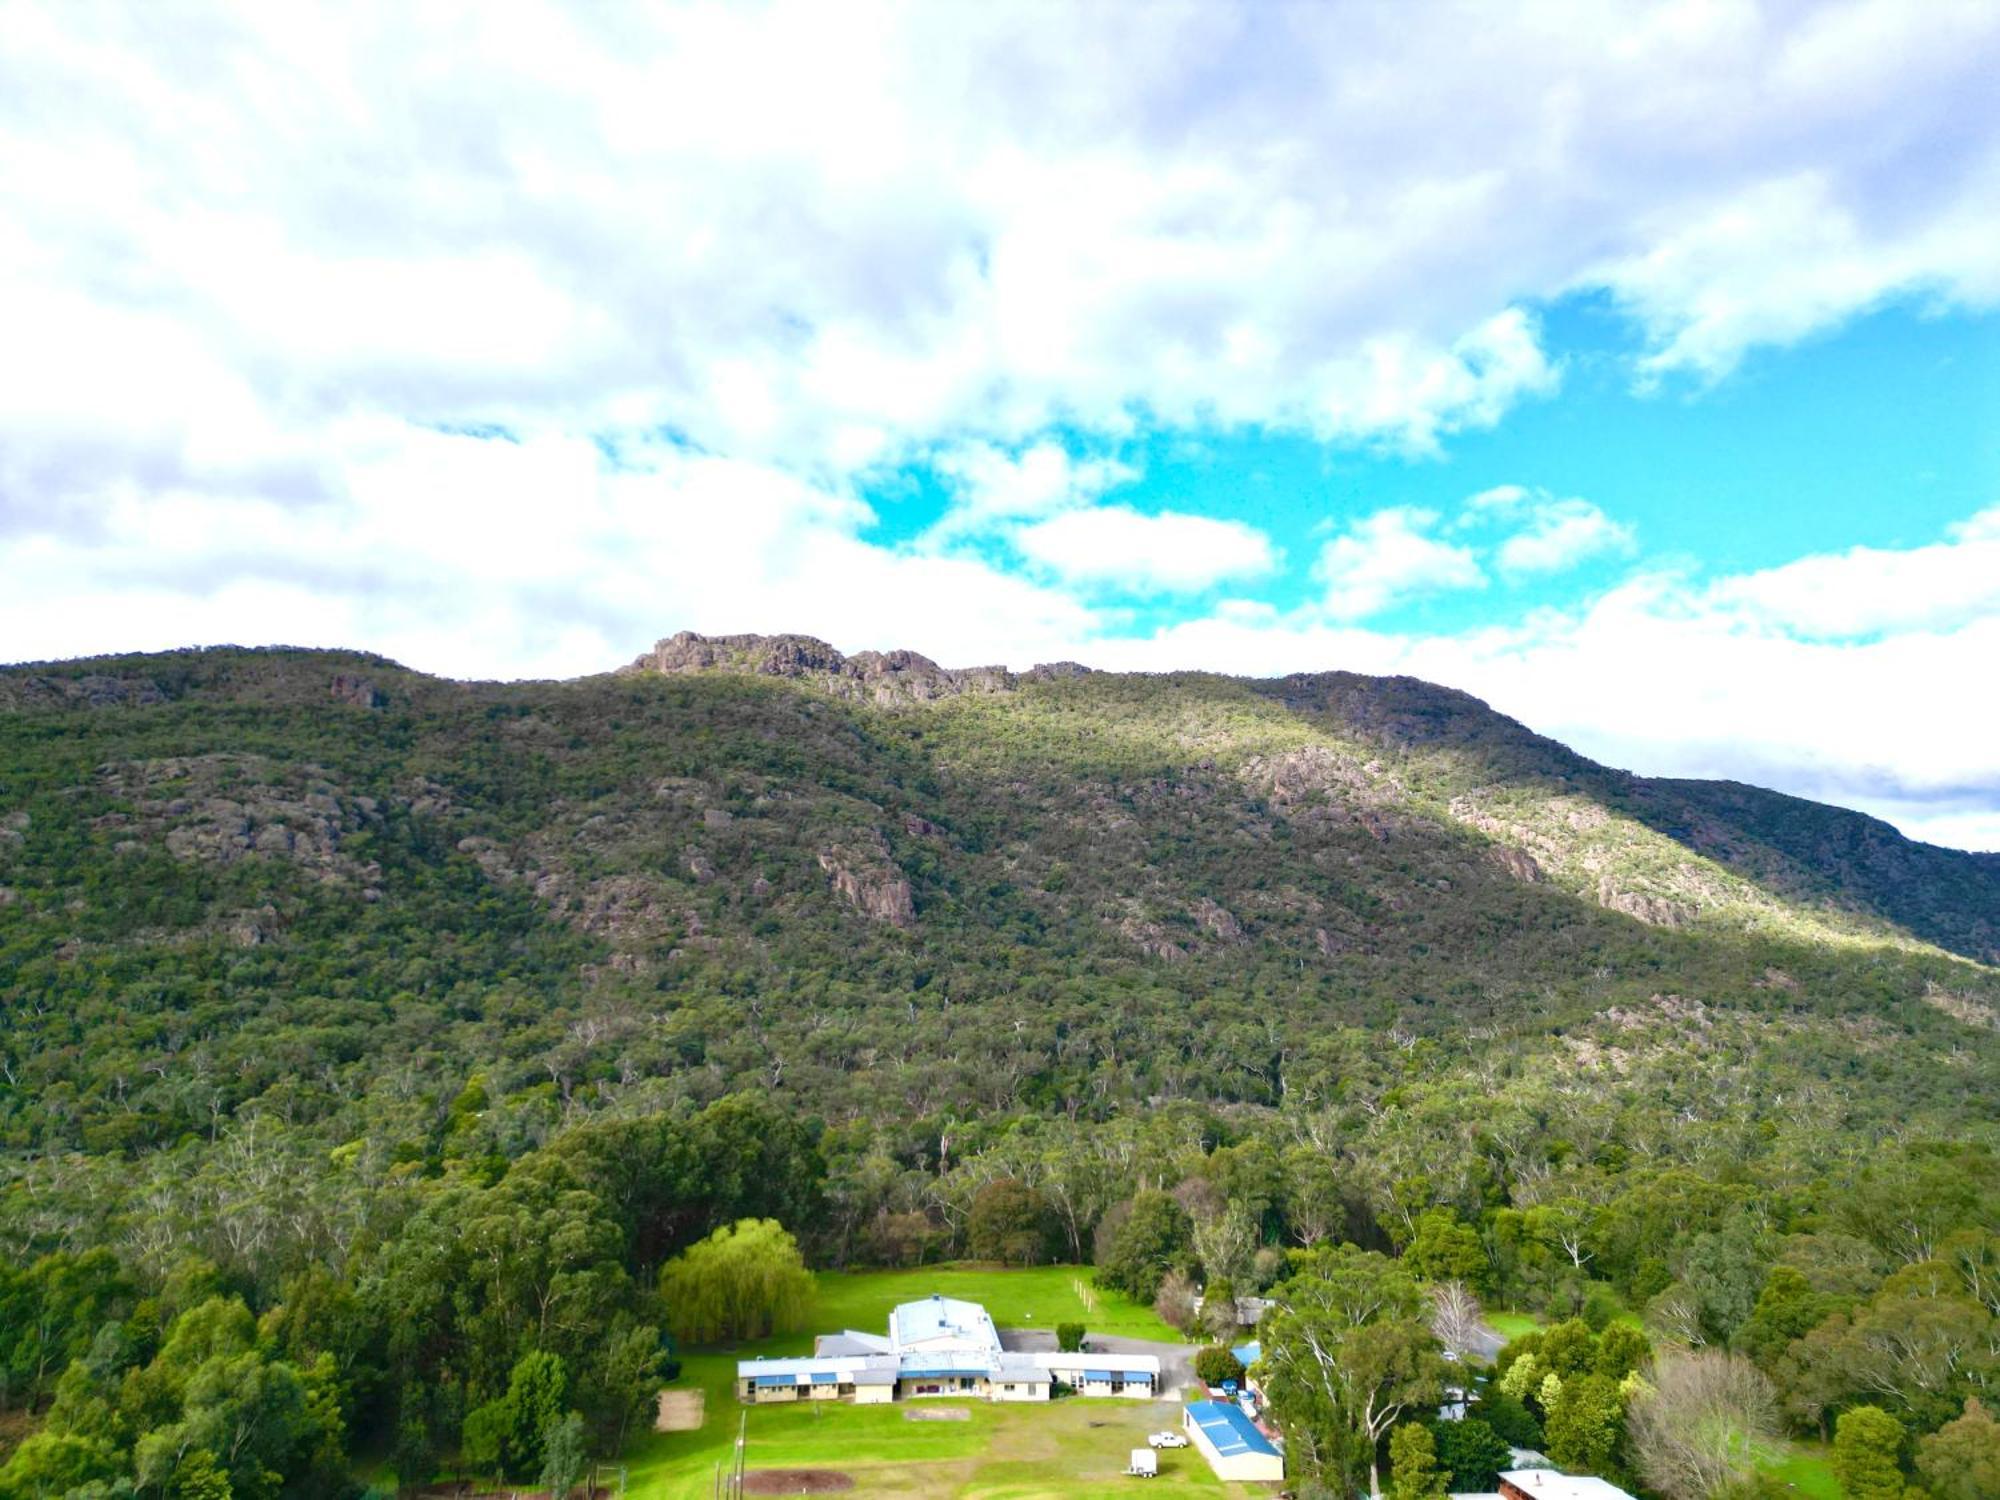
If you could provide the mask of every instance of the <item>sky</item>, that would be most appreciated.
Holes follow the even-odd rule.
[[[1736,778],[1866,810],[1947,846],[2000,849],[2000,65],[2000,5],[1856,3],[1142,4],[286,5],[0,4],[0,661],[232,642],[361,647],[449,676],[519,678],[605,671],[671,632],[805,631],[847,649],[910,647],[949,665],[1070,659],[1121,670],[1402,672],[1454,685],[1603,761],[1652,774]]]

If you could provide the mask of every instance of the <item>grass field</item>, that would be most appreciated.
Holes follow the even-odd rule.
[[[1842,1490],[1831,1469],[1830,1448],[1824,1444],[1793,1441],[1774,1448],[1766,1461],[1758,1465],[1762,1472],[1813,1500],[1842,1500]]]
[[[1486,1322],[1505,1339],[1510,1340],[1546,1327],[1550,1321],[1542,1315],[1519,1311],[1488,1311],[1485,1315]],[[1624,1324],[1643,1331],[1643,1319],[1636,1313],[1623,1306],[1611,1321],[1615,1324]]]
[[[1066,1266],[1007,1269],[971,1264],[958,1264],[903,1271],[824,1272],[817,1275],[818,1303],[811,1326],[814,1333],[850,1328],[879,1333],[885,1329],[889,1312],[897,1304],[937,1293],[982,1303],[1001,1327],[1051,1328],[1063,1321],[1082,1321],[1091,1332],[1179,1342],[1181,1336],[1147,1307],[1116,1294],[1098,1291],[1090,1285],[1091,1268]],[[810,1352],[811,1333],[797,1341],[800,1352]]]
[[[810,1352],[814,1332],[883,1329],[893,1305],[936,1293],[983,1302],[1000,1326],[1052,1328],[1058,1321],[1083,1321],[1092,1332],[1168,1340],[1179,1337],[1149,1309],[1089,1287],[1087,1268],[1001,1269],[962,1265],[893,1272],[822,1273],[809,1332],[723,1350],[699,1350],[685,1355],[680,1383],[706,1391],[706,1420],[697,1432],[644,1435],[626,1455],[627,1493],[634,1500],[698,1500],[711,1494],[716,1466],[728,1459],[743,1421],[748,1468],[832,1468],[854,1476],[857,1496],[895,1496],[918,1500],[1047,1500],[1130,1495],[1136,1482],[1122,1475],[1131,1447],[1143,1445],[1146,1432],[1180,1423],[1176,1403],[1069,1398],[1049,1405],[992,1405],[979,1401],[929,1403],[965,1408],[966,1421],[910,1421],[907,1405],[864,1407],[826,1403],[744,1409],[735,1399],[733,1381],[738,1358]],[[1148,1496],[1249,1496],[1258,1488],[1222,1485],[1191,1449],[1162,1453],[1160,1477],[1146,1484]]]
[[[1488,1311],[1485,1315],[1486,1322],[1505,1339],[1509,1341],[1544,1327],[1544,1321],[1536,1315],[1524,1312]]]

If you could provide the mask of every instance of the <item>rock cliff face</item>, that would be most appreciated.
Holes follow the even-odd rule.
[[[866,651],[848,656],[821,639],[797,634],[706,636],[684,631],[662,641],[621,671],[675,674],[718,672],[748,673],[810,682],[835,696],[882,705],[927,702],[964,693],[996,693],[1014,690],[1022,677],[1000,666],[946,669],[923,655],[908,650]],[[1024,675],[1028,678],[1082,676],[1089,670],[1071,661],[1039,666]]]

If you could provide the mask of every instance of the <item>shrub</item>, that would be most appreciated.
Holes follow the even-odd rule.
[[[1241,1384],[1245,1374],[1244,1366],[1227,1347],[1217,1345],[1202,1348],[1194,1355],[1193,1368],[1196,1375],[1205,1385],[1216,1386],[1233,1381]]]
[[[1638,1473],[1650,1487],[1673,1500],[1703,1500],[1741,1488],[1754,1477],[1758,1457],[1779,1431],[1777,1396],[1769,1381],[1747,1358],[1717,1350],[1666,1353],[1650,1367],[1647,1382],[1634,1394],[1627,1424],[1628,1444]]]
[[[1832,1460],[1834,1474],[1848,1500],[1902,1500],[1905,1488],[1899,1465],[1899,1457],[1905,1434],[1902,1426],[1893,1416],[1875,1405],[1861,1405],[1844,1412],[1837,1421]]]
[[[1613,1291],[1604,1286],[1595,1286],[1590,1289],[1583,1302],[1581,1313],[1582,1321],[1595,1333],[1603,1333],[1623,1311],[1623,1305]]]
[[[1059,1351],[1074,1352],[1082,1349],[1087,1330],[1085,1324],[1078,1322],[1061,1322],[1056,1325],[1055,1332]]]
[[[1432,1428],[1437,1462],[1449,1477],[1449,1488],[1459,1492],[1490,1492],[1496,1488],[1498,1473],[1511,1466],[1510,1444],[1482,1417],[1468,1417],[1459,1421],[1440,1421]]]
[[[1196,1316],[1193,1284],[1186,1275],[1178,1271],[1168,1273],[1158,1286],[1154,1302],[1155,1311],[1162,1320],[1183,1333],[1190,1331],[1196,1322]]]
[[[1511,1446],[1539,1450],[1544,1440],[1544,1434],[1539,1423],[1522,1400],[1496,1387],[1490,1387],[1483,1393],[1479,1406],[1480,1416],[1503,1441]]]
[[[1435,1454],[1433,1434],[1419,1422],[1408,1422],[1395,1427],[1390,1436],[1389,1448],[1391,1469],[1389,1492],[1391,1500],[1442,1500],[1446,1493],[1447,1475],[1440,1470]]]

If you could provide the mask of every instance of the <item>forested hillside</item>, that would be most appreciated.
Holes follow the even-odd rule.
[[[1929,1431],[2000,1377],[1994,1274],[2000,1060],[2000,861],[1913,844],[1873,819],[1742,786],[1650,780],[1599,767],[1447,688],[1336,673],[1274,680],[942,669],[909,653],[848,657],[805,638],[671,639],[623,672],[566,683],[448,683],[357,653],[224,649],[0,671],[0,1401],[45,1430],[3,1473],[22,1495],[119,1486],[166,1494],[339,1492],[353,1452],[390,1453],[407,1476],[460,1451],[468,1415],[503,1395],[526,1354],[554,1353],[598,1451],[614,1450],[666,1357],[657,1269],[696,1238],[745,1216],[779,1218],[822,1265],[964,1254],[973,1203],[995,1182],[1026,1183],[1050,1221],[1048,1253],[1086,1261],[1117,1238],[1136,1192],[1171,1189],[1191,1217],[1186,1270],[1268,1285],[1288,1248],[1344,1239],[1396,1253],[1451,1226],[1477,1247],[1463,1274],[1509,1304],[1563,1312],[1598,1288],[1708,1344],[1739,1346],[1775,1284],[1808,1299],[1752,1338],[1804,1430],[1864,1398]],[[217,1358],[258,1361],[296,1388],[260,1456],[216,1452],[191,1373]],[[1944,1297],[1972,1343],[1936,1375],[1912,1376],[1855,1331],[1918,1296]],[[1923,1294],[1897,1266],[1958,1264]]]

